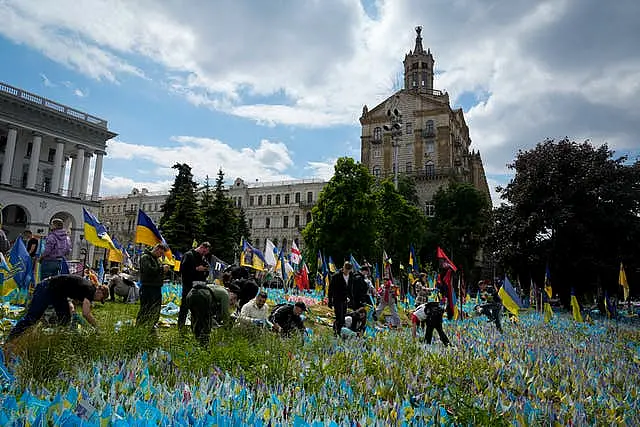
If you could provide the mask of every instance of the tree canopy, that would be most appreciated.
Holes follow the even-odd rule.
[[[596,291],[600,287],[612,291],[618,288],[617,283],[619,265],[621,261],[630,266],[638,266],[637,239],[640,233],[640,191],[640,169],[638,163],[630,164],[626,156],[615,158],[607,145],[595,147],[588,142],[578,143],[565,139],[560,141],[546,140],[533,149],[519,152],[514,162],[508,166],[515,171],[515,176],[507,186],[498,190],[507,203],[494,211],[491,248],[500,263],[511,266],[512,273],[531,278],[541,285],[546,264],[550,267],[552,287],[566,299],[572,286],[579,293]]]
[[[177,251],[183,252],[191,248],[193,240],[199,238],[201,231],[201,219],[196,194],[197,184],[193,179],[190,166],[183,163],[176,163],[172,168],[177,169],[178,173],[171,188],[168,196],[162,208],[163,214],[159,222],[159,226],[165,239],[174,252]]]

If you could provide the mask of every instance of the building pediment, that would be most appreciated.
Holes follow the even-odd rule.
[[[390,108],[400,108],[399,106],[405,105],[419,97],[422,109],[418,111],[411,111],[416,116],[439,114],[443,113],[446,114],[451,111],[448,100],[448,94],[437,91],[440,94],[430,94],[420,93],[416,90],[405,90],[403,89],[390,96],[376,106],[369,110],[360,117],[360,124],[366,124],[385,123],[388,121],[387,112]],[[404,115],[409,112],[401,111]]]

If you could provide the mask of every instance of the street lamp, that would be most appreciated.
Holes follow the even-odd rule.
[[[391,132],[392,144],[393,149],[394,147],[394,186],[397,191],[398,187],[398,150],[400,143],[400,138],[402,135],[402,115],[400,111],[396,108],[387,110],[387,115],[391,123],[383,126],[383,129],[388,132]]]

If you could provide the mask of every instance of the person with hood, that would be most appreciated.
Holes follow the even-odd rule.
[[[164,274],[168,269],[167,265],[162,265],[159,260],[169,248],[166,244],[160,243],[154,246],[151,250],[145,249],[140,260],[140,306],[136,321],[136,326],[143,326],[153,328],[160,318],[160,314],[162,301],[162,290]]]
[[[71,241],[67,232],[64,228],[64,223],[62,219],[58,218],[54,218],[51,222],[51,232],[46,236],[45,243],[45,248],[39,259],[41,266],[41,277],[42,279],[59,274],[61,270],[63,260],[71,253],[72,247]]]

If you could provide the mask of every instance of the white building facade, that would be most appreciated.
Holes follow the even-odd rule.
[[[108,121],[0,82],[0,204],[2,208],[3,227],[10,240],[14,240],[27,228],[37,235],[47,235],[50,222],[55,216],[62,219],[71,236],[73,247],[72,257],[79,258],[83,237],[83,207],[98,213],[103,161],[106,151],[106,142],[117,135],[108,129]]]
[[[232,198],[236,207],[244,210],[251,234],[251,241],[258,249],[263,250],[267,239],[273,241],[276,246],[283,247],[288,251],[291,247],[291,243],[295,242],[300,249],[304,248],[304,243],[301,232],[312,219],[311,209],[317,202],[320,193],[327,182],[317,179],[299,180],[259,183],[245,183],[241,178],[237,178],[229,189],[228,195]]]

